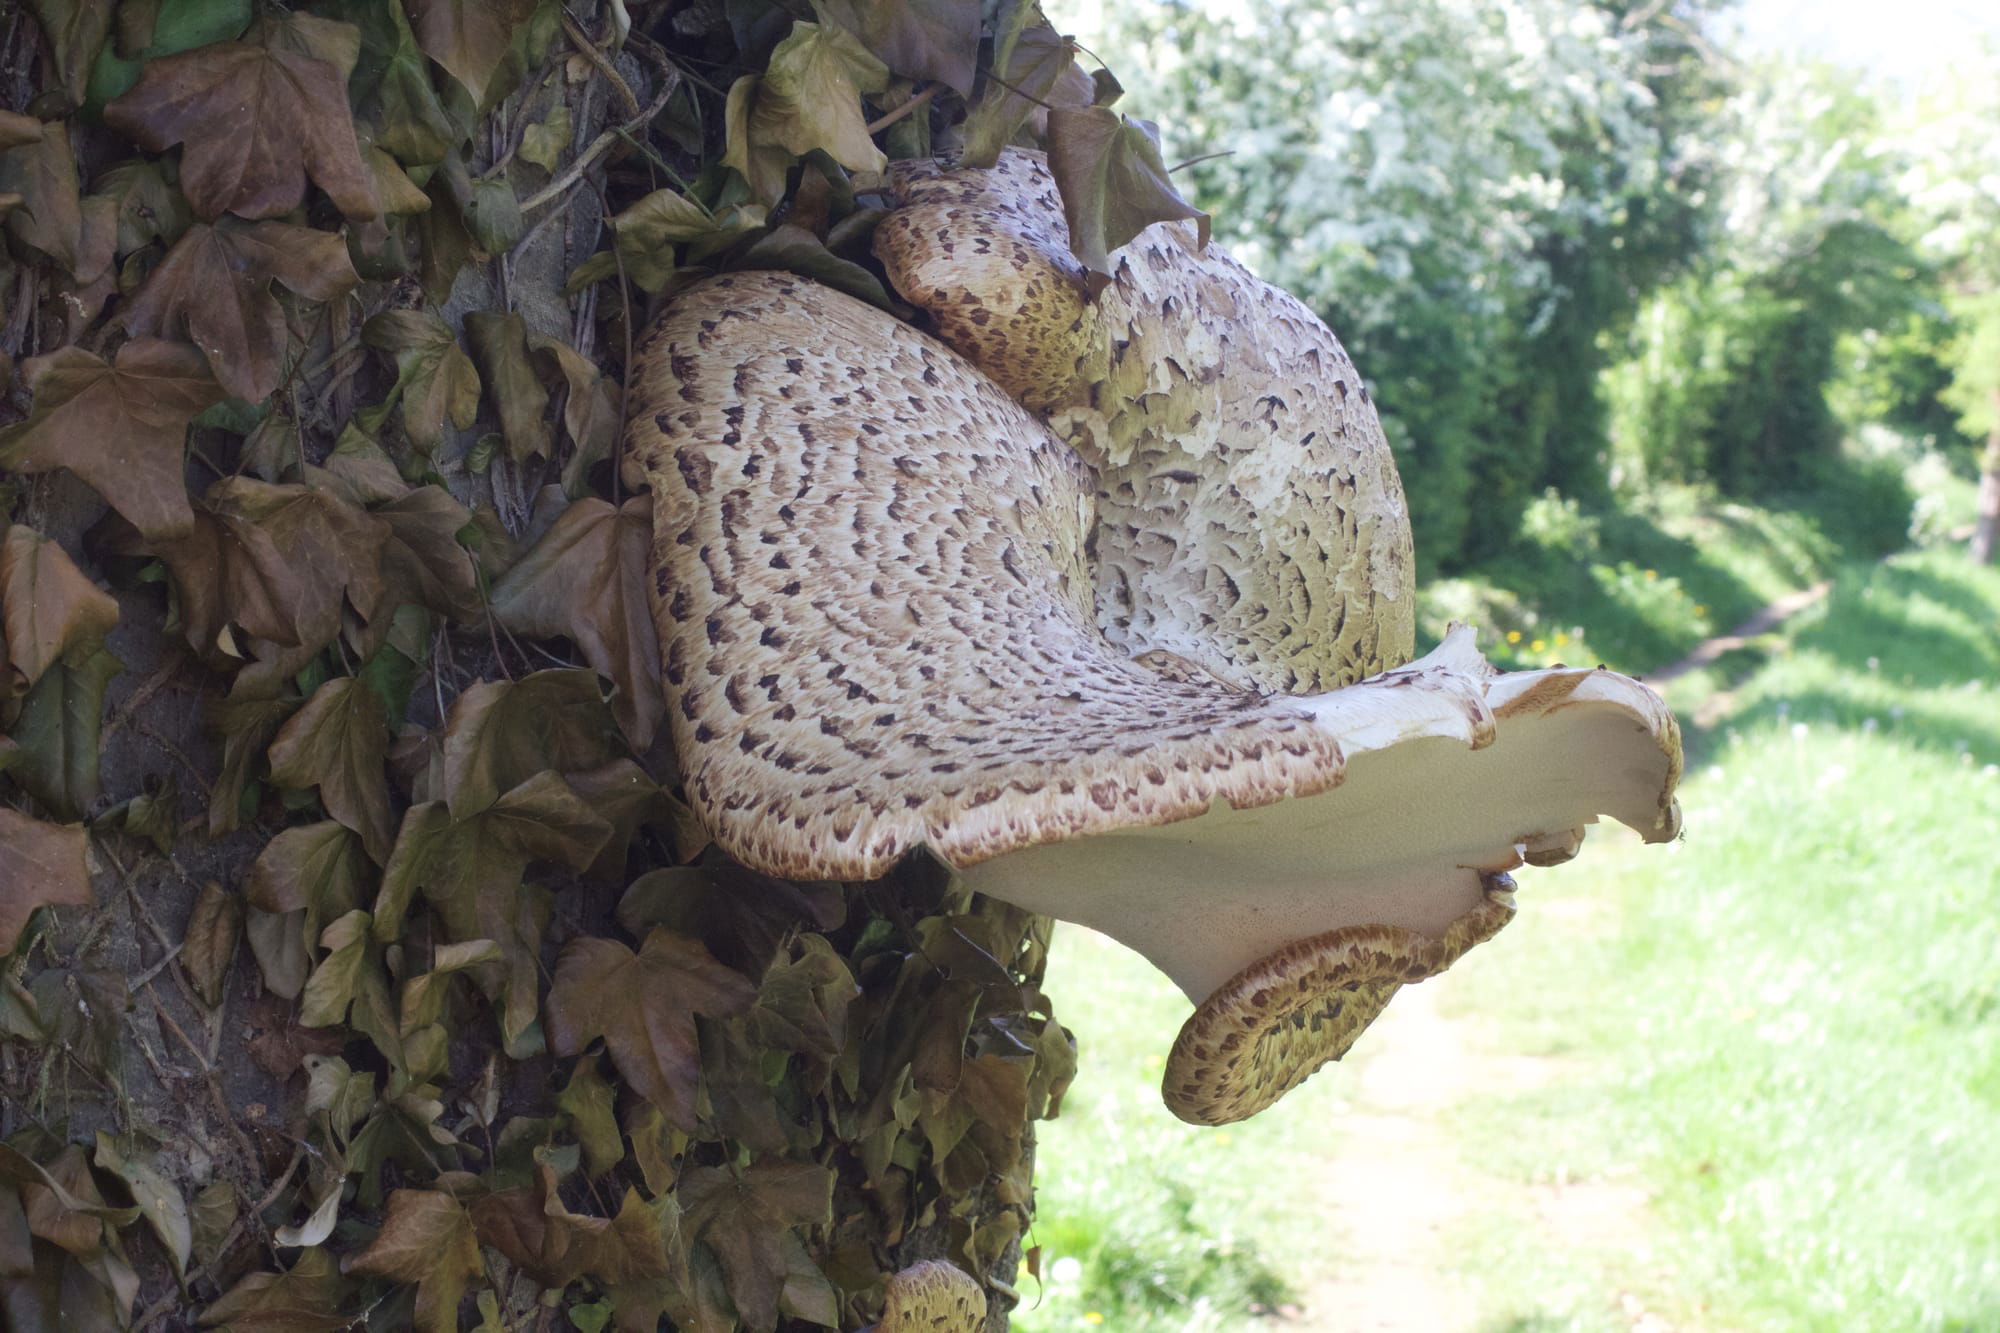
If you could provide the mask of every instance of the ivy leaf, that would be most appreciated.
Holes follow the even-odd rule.
[[[97,1166],[124,1181],[140,1213],[166,1249],[173,1262],[176,1274],[184,1273],[192,1253],[192,1227],[186,1202],[180,1192],[157,1166],[100,1130],[96,1135],[94,1160]]]
[[[579,496],[588,488],[588,472],[594,464],[612,455],[621,425],[622,384],[569,346],[553,339],[536,336],[530,339],[530,350],[546,382],[560,381],[567,391],[562,410],[563,425],[575,448],[563,471],[563,486],[567,494]]]
[[[552,432],[545,416],[549,398],[530,362],[526,321],[518,314],[475,311],[465,315],[465,329],[475,359],[501,425],[509,456],[518,464],[538,455],[547,458],[552,448]]]
[[[1156,125],[1121,115],[1104,106],[1056,107],[1049,112],[1048,145],[1050,169],[1061,195],[1073,253],[1089,268],[1099,291],[1110,280],[1112,252],[1124,246],[1153,222],[1196,219],[1200,245],[1207,245],[1209,216],[1193,208],[1174,190],[1161,154]]]
[[[773,51],[764,75],[744,76],[731,86],[725,108],[726,148],[723,164],[736,169],[750,185],[754,196],[769,205],[782,199],[789,159],[822,148],[850,171],[881,172],[888,161],[869,136],[861,94],[886,89],[889,71],[845,28],[799,21]]]
[[[453,704],[444,732],[443,771],[444,798],[454,819],[465,819],[492,805],[500,795],[548,769],[565,774],[599,768],[617,756],[615,733],[595,674],[581,669],[553,669],[534,673],[513,682],[479,682],[465,689]]]
[[[780,1297],[790,1268],[784,1243],[795,1227],[830,1225],[833,1172],[815,1163],[765,1159],[739,1172],[719,1167],[698,1167],[687,1174],[677,1192],[684,1211],[683,1232],[715,1254],[740,1318],[750,1328],[774,1328],[778,1322]]]
[[[633,881],[616,908],[620,925],[635,935],[659,925],[699,938],[710,951],[731,966],[752,975],[762,975],[786,938],[798,927],[824,931],[836,930],[845,919],[846,896],[838,883],[794,882],[761,875],[729,862],[715,867],[672,867],[654,870]]]
[[[590,1175],[601,1176],[617,1166],[624,1156],[623,1142],[614,1113],[615,1090],[602,1076],[597,1058],[586,1058],[579,1061],[568,1083],[556,1097],[556,1106],[569,1118],[583,1150]]]
[[[96,0],[30,0],[29,6],[40,23],[51,50],[60,81],[74,105],[82,105],[86,98],[91,69],[109,33],[113,17],[113,7]]]
[[[390,537],[383,547],[381,569],[387,588],[383,606],[412,602],[466,624],[478,619],[482,609],[478,576],[470,554],[456,536],[472,519],[472,513],[437,485],[422,486],[372,512],[389,527]]]
[[[768,1048],[797,1052],[832,1061],[846,1045],[846,1012],[860,990],[849,968],[822,935],[804,935],[798,941],[799,957],[770,967],[759,986],[759,997],[749,1016],[749,1029],[758,1044]]]
[[[93,187],[97,194],[115,200],[117,207],[116,253],[125,256],[157,239],[171,243],[179,238],[193,222],[192,212],[177,186],[170,184],[159,161],[139,159],[113,165],[98,176]]]
[[[340,1300],[344,1286],[334,1259],[323,1248],[305,1249],[291,1269],[282,1273],[257,1272],[246,1276],[203,1312],[200,1323],[205,1327],[223,1326],[231,1333],[332,1333],[352,1327],[362,1316],[340,1313]]]
[[[391,535],[390,526],[345,500],[332,488],[293,483],[275,485],[240,476],[220,479],[202,496],[191,531],[181,539],[153,543],[149,549],[164,559],[174,577],[185,635],[202,653],[235,652],[225,633],[228,624],[238,625],[255,639],[316,652],[340,633],[343,602],[365,619],[373,618],[384,598],[382,552]]]
[[[104,695],[110,679],[124,669],[119,660],[100,647],[76,664],[63,659],[52,666],[25,698],[12,734],[20,748],[9,769],[21,786],[66,817],[80,817],[99,794],[99,757]]]
[[[18,196],[16,206],[6,213],[5,232],[16,241],[48,256],[73,276],[81,266],[83,220],[79,179],[66,125],[62,122],[36,123],[42,133],[0,154],[0,193]]]
[[[367,219],[380,214],[370,175],[362,160],[347,101],[346,80],[358,51],[358,35],[351,26],[300,14],[285,22],[259,25],[251,34],[264,40],[219,42],[147,62],[136,86],[105,106],[105,122],[154,153],[184,143],[180,185],[199,217],[212,220],[227,212],[258,219],[286,214],[303,204],[308,174],[350,218]]]
[[[837,24],[859,38],[862,44],[891,70],[909,78],[941,81],[963,96],[970,96],[975,78],[981,34],[982,7],[978,0],[814,0],[813,8],[822,21]]]
[[[77,474],[148,538],[179,536],[191,529],[193,517],[181,477],[186,429],[194,417],[224,396],[195,348],[148,338],[134,338],[119,350],[114,367],[74,345],[26,362],[23,376],[34,393],[34,410],[26,421],[0,431],[0,469],[33,473],[64,467]]]
[[[390,354],[399,368],[394,396],[401,401],[403,426],[413,446],[430,454],[442,440],[445,422],[464,430],[476,420],[481,382],[472,362],[459,347],[449,326],[433,313],[398,309],[377,314],[362,327],[362,340],[368,346]]]
[[[184,337],[201,348],[215,377],[231,395],[259,403],[278,386],[289,338],[283,310],[270,289],[274,280],[312,301],[336,301],[359,282],[340,234],[279,222],[243,222],[227,217],[216,224],[197,223],[186,232],[139,291],[126,315],[127,328],[141,336]]]
[[[611,1285],[666,1277],[673,1269],[678,1211],[670,1195],[645,1203],[634,1189],[627,1189],[617,1216],[608,1219],[570,1212],[559,1197],[555,1172],[545,1163],[537,1163],[534,1186],[486,1195],[472,1203],[471,1210],[478,1236],[544,1285],[558,1289],[585,1275]]]
[[[484,105],[488,88],[513,42],[516,30],[532,16],[536,0],[412,0],[409,6],[418,45],[465,87],[476,107]]]
[[[437,164],[466,134],[466,128],[458,124],[439,99],[426,58],[418,45],[401,0],[333,0],[325,10],[358,27],[362,54],[352,79],[349,91],[354,105],[370,107],[377,124],[375,141],[405,165]]]
[[[959,159],[959,167],[991,167],[1025,122],[1052,105],[1083,107],[1093,104],[1093,85],[1076,65],[1077,43],[1043,22],[1021,30],[1008,55],[1005,81],[995,80],[967,118],[963,131],[964,148]]]
[[[319,939],[320,946],[329,952],[314,969],[304,988],[299,1022],[306,1027],[326,1027],[342,1023],[355,996],[366,963],[372,917],[367,911],[357,909],[344,914],[327,925]]]
[[[33,819],[0,805],[0,957],[12,952],[30,915],[42,905],[85,906],[91,901],[84,828],[80,824],[54,825]]]
[[[269,749],[272,781],[298,789],[317,787],[328,814],[360,835],[370,856],[380,863],[387,861],[394,839],[384,764],[389,737],[379,696],[354,677],[339,677],[326,681],[278,732]]]
[[[368,870],[362,847],[354,833],[336,820],[326,821],[284,829],[269,841],[250,868],[244,892],[252,906],[277,914],[306,908],[324,920],[360,905],[362,886]]]
[[[654,929],[636,954],[619,942],[590,936],[573,940],[564,948],[547,1003],[547,1026],[551,1049],[558,1055],[574,1055],[601,1035],[626,1082],[657,1105],[678,1128],[692,1132],[696,1127],[695,1099],[700,1069],[694,1014],[723,1017],[744,1011],[755,1001],[756,990],[746,978],[721,964],[698,942],[663,929]]]
[[[491,609],[502,624],[524,636],[569,638],[594,669],[617,686],[610,705],[633,748],[642,753],[649,747],[664,712],[657,633],[648,599],[652,571],[650,498],[641,495],[618,507],[593,497],[573,503],[492,591]]]
[[[24,525],[9,527],[0,546],[0,625],[4,625],[3,652],[21,678],[20,687],[32,687],[57,660],[86,645],[99,644],[119,619],[117,603],[83,575],[59,544]]]
[[[213,1008],[220,1004],[229,972],[233,966],[243,922],[243,901],[213,880],[208,880],[196,900],[185,929],[181,962],[192,985],[205,1004]]]
[[[454,1333],[458,1326],[458,1307],[468,1280],[480,1273],[482,1266],[471,1217],[455,1197],[441,1191],[400,1189],[391,1192],[383,1226],[369,1246],[346,1263],[348,1271],[391,1279],[398,1283],[418,1283],[415,1312],[416,1326],[434,1333]]]

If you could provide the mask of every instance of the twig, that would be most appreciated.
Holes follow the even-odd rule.
[[[940,85],[934,83],[908,99],[900,106],[869,123],[866,127],[867,133],[872,136],[893,125],[929,103],[935,96]]]
[[[1189,167],[1207,161],[1233,156],[1237,150],[1221,150],[1214,152],[1200,155],[1184,160],[1168,169],[1169,176]]]
[[[561,173],[542,189],[522,202],[521,207],[524,213],[556,200],[568,192],[600,156],[621,141],[621,133],[630,133],[641,129],[662,112],[678,88],[679,71],[668,65],[669,72],[663,76],[660,89],[646,109],[621,127],[615,127],[600,133],[582,153]]]
[[[594,42],[566,11],[560,11],[560,19],[566,35],[575,49],[604,75],[625,107],[628,116],[638,116],[641,112],[641,106],[628,83]]]

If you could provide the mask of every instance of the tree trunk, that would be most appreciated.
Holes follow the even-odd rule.
[[[479,74],[515,87],[457,137],[480,35],[411,36],[392,0],[323,0],[280,39],[253,25],[227,57],[263,47],[323,72],[347,48],[312,22],[359,25],[362,56],[349,85],[381,196],[407,186],[402,215],[344,219],[325,178],[291,211],[232,202],[191,231],[201,124],[171,153],[136,154],[130,123],[74,111],[98,55],[143,53],[125,18],[43,34],[26,5],[0,15],[0,106],[38,110],[0,123],[0,200],[23,191],[0,262],[0,599],[0,1327],[23,1333],[195,1328],[198,1321],[390,1328],[629,1329],[853,1329],[879,1315],[887,1276],[919,1259],[948,1258],[987,1288],[990,1333],[1004,1330],[1031,1199],[1032,1118],[1054,1112],[1074,1063],[1040,987],[1049,924],[910,866],[873,885],[788,884],[749,874],[715,854],[676,797],[672,754],[643,701],[659,665],[629,548],[646,549],[650,505],[621,494],[614,457],[624,353],[638,333],[622,283],[566,284],[607,243],[600,200],[704,167],[715,140],[657,138],[682,54],[705,69],[721,35],[680,50],[671,5],[634,10],[656,37],[619,48],[609,5],[512,4],[544,25]],[[194,314],[153,319],[179,380],[247,380],[264,329],[287,330],[279,387],[192,417],[122,373],[148,352],[124,325],[186,236],[241,237],[253,229],[282,289],[242,347],[188,330],[218,303],[213,284],[192,283]],[[127,487],[91,453],[164,414],[195,525],[167,532],[146,507],[174,486]],[[124,416],[61,416],[77,375]],[[583,644],[631,631],[616,660]]]
[[[1976,511],[1976,522],[1969,549],[1971,559],[1977,564],[1992,564],[1996,557],[1996,547],[2000,547],[2000,388],[1992,393],[1994,421],[1983,453]]]

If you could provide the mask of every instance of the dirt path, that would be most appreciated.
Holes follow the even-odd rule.
[[[1354,1060],[1352,1108],[1343,1119],[1339,1150],[1325,1163],[1328,1272],[1302,1294],[1301,1313],[1285,1327],[1293,1333],[1453,1333],[1487,1326],[1473,1294],[1453,1278],[1460,1265],[1449,1251],[1457,1225],[1484,1211],[1531,1215],[1551,1244],[1642,1245],[1649,1227],[1644,1193],[1635,1187],[1597,1182],[1528,1187],[1484,1173],[1462,1160],[1443,1116],[1467,1095],[1525,1091],[1563,1077],[1563,1062],[1484,1051],[1467,1025],[1439,1012],[1437,988],[1422,984],[1405,988],[1379,1019]],[[1768,604],[1728,633],[1705,641],[1680,662],[1647,676],[1656,685],[1708,665],[1816,604],[1832,586],[1824,581]],[[1606,1292],[1607,1301],[1624,1310],[1635,1333],[1671,1333],[1666,1323],[1617,1292]]]

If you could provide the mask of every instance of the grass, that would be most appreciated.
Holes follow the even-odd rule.
[[[1953,549],[1848,567],[1827,600],[1761,654],[1725,660],[1718,671],[1747,672],[1712,729],[1689,732],[1688,838],[1665,850],[1598,835],[1576,863],[1526,879],[1517,923],[1440,982],[1439,1001],[1483,1050],[1546,1058],[1553,1076],[1527,1091],[1469,1095],[1447,1114],[1463,1163],[1483,1184],[1446,1248],[1490,1331],[1632,1329],[1648,1311],[1684,1328],[1973,1330],[2000,1327],[2000,841],[2000,573],[1970,569]],[[1031,1279],[1017,1329],[1236,1330],[1272,1325],[1257,1315],[1298,1296],[1340,1259],[1341,1236],[1328,1233],[1326,1143],[1339,1134],[1349,1074],[1325,1073],[1261,1117],[1223,1131],[1181,1127],[1157,1101],[1159,1062],[1188,1007],[1147,964],[1100,937],[1060,931],[1049,983],[1082,1045],[1083,1071],[1060,1120],[1044,1128],[1038,1172],[1041,1300]],[[1762,514],[1699,513],[1645,519],[1684,547],[1649,566],[1718,621],[1839,566],[1823,527]],[[1555,1199],[1609,1201],[1606,1225],[1551,1227]],[[1678,683],[1671,694],[1685,719],[1717,682],[1716,671]]]

